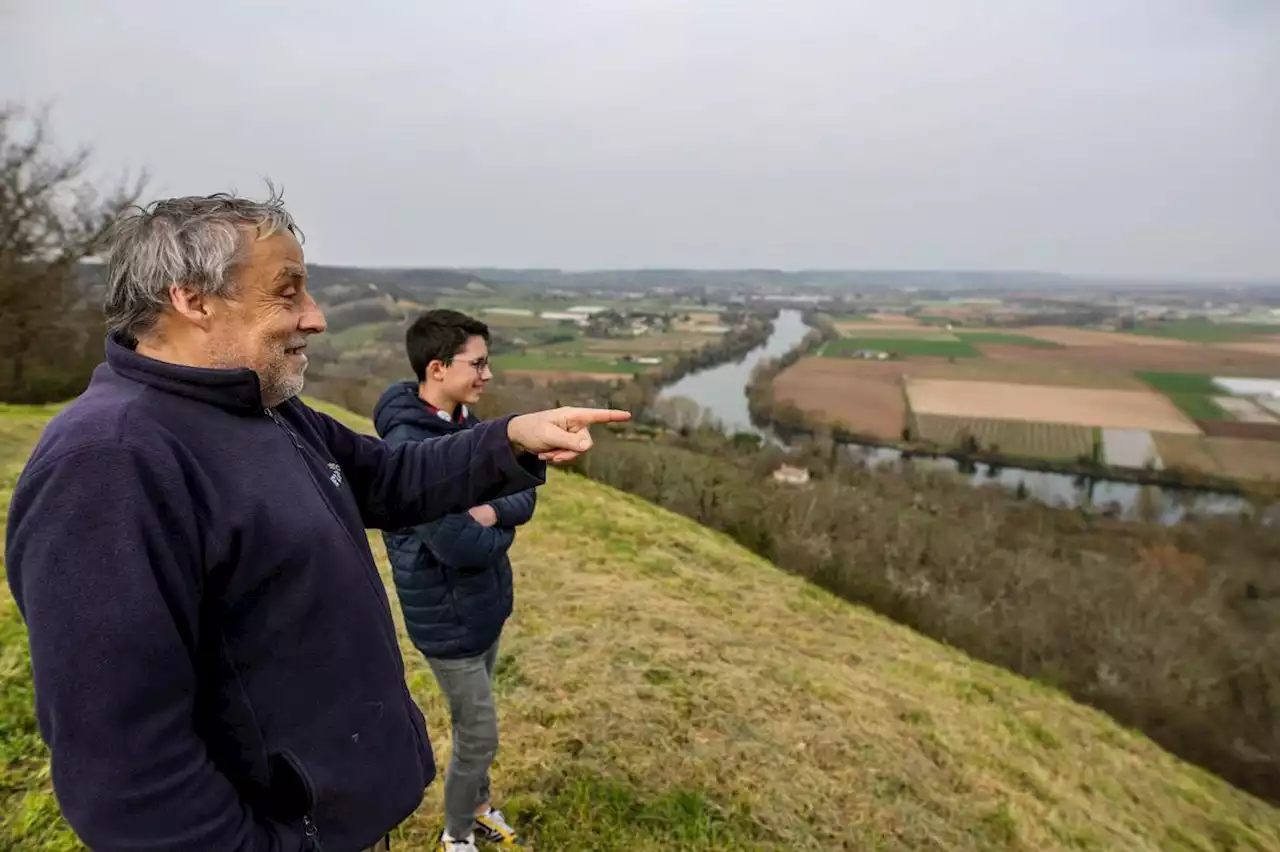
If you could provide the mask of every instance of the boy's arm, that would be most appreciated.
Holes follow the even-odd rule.
[[[532,518],[536,505],[536,489],[529,489],[525,491],[488,501],[488,505],[492,506],[497,517],[497,526],[506,527],[515,527],[529,522]]]
[[[415,533],[445,565],[459,569],[481,568],[492,564],[506,554],[514,540],[514,530],[497,526],[486,527],[477,522],[467,513],[458,513],[414,528]]]

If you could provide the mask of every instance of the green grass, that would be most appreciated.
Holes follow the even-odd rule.
[[[1233,419],[1212,398],[1227,393],[1213,383],[1213,376],[1207,374],[1155,372],[1140,372],[1135,375],[1154,389],[1162,393],[1187,416],[1197,420],[1228,420]]]
[[[848,357],[858,350],[877,350],[889,352],[899,357],[923,356],[934,357],[978,357],[980,353],[968,342],[963,340],[935,340],[905,337],[854,337],[832,340],[825,345],[821,353],[825,357]]]
[[[503,742],[493,773],[497,800],[541,849],[568,852],[659,852],[663,850],[945,850],[949,852],[1103,850],[1280,850],[1280,811],[1169,755],[1098,712],[845,602],[761,561],[719,534],[596,483],[553,471],[532,523],[523,528],[513,551],[518,604],[504,636],[497,680]],[[0,849],[69,851],[82,849],[61,818],[50,788],[47,754],[36,730],[25,631],[6,588],[0,594]],[[398,607],[394,611],[410,689],[426,715],[439,763],[446,766],[450,745],[447,709],[424,659],[409,643]],[[51,410],[0,408],[0,505]],[[441,821],[442,780],[434,782],[420,809],[393,834],[393,848],[431,849]],[[395,592],[377,532],[369,535],[392,600]],[[329,406],[318,406],[367,433],[369,421]]]
[[[956,329],[955,333],[964,340],[973,343],[980,343],[1003,344],[1046,349],[1058,349],[1065,348],[1062,344],[1052,341],[1040,339],[1023,335],[999,332],[981,331],[966,331],[962,329]]]
[[[1171,338],[1190,342],[1209,343],[1245,341],[1268,335],[1280,335],[1280,324],[1241,323],[1215,322],[1203,319],[1189,319],[1160,323],[1152,323],[1123,331],[1133,334]]]

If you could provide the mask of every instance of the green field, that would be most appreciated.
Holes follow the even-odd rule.
[[[1137,377],[1156,390],[1166,394],[1188,394],[1221,395],[1227,393],[1213,383],[1213,376],[1208,374],[1159,372],[1137,372]]]
[[[966,435],[974,436],[984,451],[998,448],[1001,453],[1032,458],[1063,460],[1073,460],[1082,455],[1092,455],[1094,443],[1094,430],[1090,427],[1060,424],[957,417],[915,414],[916,427],[921,438],[944,447],[961,447]]]
[[[1055,342],[1017,334],[991,331],[968,331],[958,328],[955,333],[962,339],[974,343],[983,343],[1012,345],[1046,349],[1058,349],[1065,348],[1062,344]]]
[[[1153,323],[1122,331],[1133,334],[1171,338],[1189,342],[1210,343],[1245,341],[1269,335],[1280,335],[1280,324],[1275,325],[1255,323],[1221,323],[1204,320],[1189,319],[1163,323]]]
[[[968,342],[961,340],[937,340],[907,337],[856,337],[832,340],[823,347],[821,354],[827,357],[848,357],[858,350],[876,350],[889,352],[897,357],[924,356],[931,357],[978,357],[980,353]]]
[[[505,629],[495,680],[504,737],[493,775],[500,802],[536,848],[561,852],[803,852],[844,849],[967,852],[1199,852],[1280,850],[1280,811],[1173,756],[1102,713],[855,606],[768,564],[718,533],[586,479],[552,470],[533,521],[523,529],[510,555],[518,578],[516,613]],[[0,595],[0,850],[83,852],[51,793],[49,756],[38,733],[25,629],[6,585]],[[450,751],[448,710],[425,661],[405,633],[380,535],[369,536],[392,605],[411,695],[423,710],[441,769]],[[0,522],[12,486],[51,409],[0,408]],[[441,818],[442,776],[427,789],[422,806],[393,832],[392,849],[434,849]],[[372,431],[367,420],[323,406],[363,432]]]
[[[1213,384],[1211,375],[1192,373],[1141,372],[1134,374],[1141,380],[1164,395],[1189,417],[1196,420],[1227,420],[1234,419],[1212,400],[1214,396],[1225,395],[1225,391]]]

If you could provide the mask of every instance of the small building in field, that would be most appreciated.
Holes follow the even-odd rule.
[[[810,471],[806,468],[801,468],[785,464],[775,470],[772,476],[775,481],[787,484],[801,485],[809,483],[810,479]]]

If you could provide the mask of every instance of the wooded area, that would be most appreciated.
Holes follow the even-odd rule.
[[[106,233],[116,216],[140,198],[146,176],[131,182],[126,178],[103,193],[87,177],[90,154],[84,148],[68,155],[60,153],[49,136],[47,115],[8,105],[0,109],[0,313],[6,324],[0,339],[0,402],[35,403],[64,400],[84,390],[94,366],[102,360],[104,327],[101,310],[81,274],[80,262],[98,256]]]

